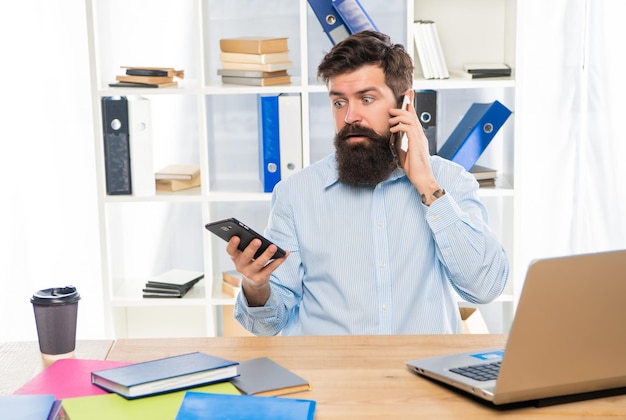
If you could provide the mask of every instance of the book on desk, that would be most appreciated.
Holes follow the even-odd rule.
[[[92,372],[92,381],[95,385],[118,394],[129,399],[147,396],[179,389],[231,379],[238,375],[237,362],[224,359],[199,352],[194,352],[111,369]]]

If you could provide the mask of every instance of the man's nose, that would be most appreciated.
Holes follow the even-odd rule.
[[[361,120],[361,116],[357,106],[353,104],[352,105],[348,105],[345,116],[344,121],[347,124],[352,124]]]

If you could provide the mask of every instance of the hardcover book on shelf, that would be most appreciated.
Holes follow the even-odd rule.
[[[155,173],[155,179],[160,179],[191,180],[200,176],[200,166],[197,164],[171,164],[162,168]]]
[[[473,80],[476,79],[497,78],[510,76],[506,74],[486,73],[471,73],[464,71],[451,71],[452,76],[457,76],[465,79],[469,79]]]
[[[119,66],[123,69],[125,69],[125,74],[129,75],[140,76],[157,76],[176,77],[180,79],[184,79],[184,70],[177,70],[171,67],[147,67],[125,66]]]
[[[241,290],[241,286],[236,286],[226,281],[222,281],[222,293],[227,296],[232,297],[237,297],[237,296]]]
[[[500,76],[511,76],[511,68],[507,64],[501,63],[481,63],[477,64],[471,63],[473,64],[464,64],[462,69],[466,72],[474,74],[478,73],[481,74],[492,74]]]
[[[119,81],[108,85],[111,87],[123,87],[146,88],[158,88],[177,87],[179,82],[176,81],[164,83],[148,83],[126,82]]]
[[[293,61],[288,61],[276,63],[268,63],[264,64],[254,63],[240,63],[234,62],[222,61],[221,63],[223,69],[249,70],[256,71],[264,71],[269,72],[283,70],[288,70],[293,68]]]
[[[236,362],[199,352],[195,352],[120,367],[92,372],[92,382],[102,388],[120,395],[128,399],[143,397],[231,379],[238,375],[238,362]]]
[[[264,54],[288,51],[288,37],[273,37],[251,36],[244,36],[246,37],[226,38],[220,39],[220,50],[223,52],[227,52],[251,54]]]
[[[178,269],[172,269],[162,274],[147,282],[143,291],[143,298],[182,298],[196,284],[204,277],[203,273],[198,271]]]
[[[235,270],[229,270],[222,273],[222,280],[236,287],[240,287],[241,285],[242,279],[242,275],[238,272]]]
[[[179,191],[193,188],[197,187],[201,185],[201,181],[200,176],[191,180],[181,180],[165,179],[161,179],[155,180],[156,184],[155,185],[157,191],[168,192],[175,192]]]
[[[116,78],[117,81],[126,82],[142,83],[151,84],[157,84],[168,83],[173,82],[173,77],[163,76],[149,76],[127,75],[117,75]]]
[[[495,179],[497,175],[497,169],[490,168],[474,164],[469,172],[473,175],[477,181],[488,180]]]
[[[285,62],[290,60],[289,51],[284,51],[282,52],[259,54],[236,53],[228,52],[220,52],[220,60],[222,61],[246,63],[254,63],[263,64],[270,63]]]
[[[270,86],[286,84],[291,84],[291,75],[282,75],[284,76],[270,77],[248,77],[226,76],[222,76],[222,82],[225,84],[235,84],[257,86]]]
[[[295,373],[271,359],[266,357],[261,357],[240,362],[238,371],[240,375],[232,380],[231,383],[244,394],[262,396],[277,396],[311,390],[309,382]]]
[[[263,71],[246,70],[230,69],[218,69],[217,74],[221,76],[243,77],[256,78],[268,78],[288,75],[287,70],[281,70],[269,72]]]
[[[310,400],[276,397],[271,398],[247,395],[232,395],[204,393],[187,391],[176,416],[176,420],[202,420],[209,419],[216,420],[245,419],[266,420],[314,420],[316,401]]]
[[[179,191],[196,187],[201,184],[200,171],[200,166],[196,164],[171,164],[159,170],[155,173],[156,190],[161,191],[172,192]]]
[[[124,71],[125,74],[116,76],[116,82],[108,85],[112,87],[140,87],[153,88],[174,87],[178,86],[178,82],[174,78],[184,79],[184,71],[166,67],[142,67],[120,66]]]

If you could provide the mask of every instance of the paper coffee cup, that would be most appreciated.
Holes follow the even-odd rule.
[[[40,349],[43,359],[54,360],[62,358],[73,357],[76,341],[77,309],[80,296],[75,287],[71,286],[45,289],[36,292],[31,299],[34,311]]]

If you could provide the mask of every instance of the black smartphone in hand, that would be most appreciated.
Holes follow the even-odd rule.
[[[272,242],[246,225],[235,218],[230,218],[205,224],[205,228],[224,240],[228,242],[233,236],[238,236],[240,239],[240,243],[238,249],[242,251],[249,245],[252,240],[256,238],[261,240],[262,244],[253,257],[255,259],[259,257],[267,248]],[[281,258],[285,256],[286,252],[284,250],[277,246],[278,249],[271,259]]]

